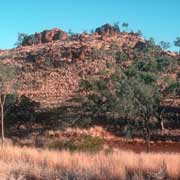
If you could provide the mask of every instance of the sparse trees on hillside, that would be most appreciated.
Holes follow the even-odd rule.
[[[177,37],[175,41],[174,40],[174,45],[178,47],[180,47],[180,37]]]
[[[143,34],[141,30],[138,30],[137,33],[139,36],[143,36]]]
[[[73,29],[69,29],[68,31],[68,35],[71,36],[75,34],[72,30]]]
[[[113,28],[114,28],[116,32],[120,32],[119,23],[120,22],[116,22],[113,24]]]
[[[161,43],[159,43],[162,49],[166,50],[170,48],[171,46],[169,42],[161,41],[159,42]]]
[[[15,46],[21,46],[24,40],[28,35],[24,33],[18,33],[18,39],[16,43],[15,42]]]
[[[123,28],[125,28],[125,31],[129,32],[128,31],[129,24],[126,22],[124,22],[122,25]]]
[[[150,121],[152,117],[156,114],[160,105],[160,100],[159,87],[155,82],[157,81],[151,75],[145,72],[143,73],[138,71],[137,69],[131,70],[130,69],[125,72],[117,65],[115,72],[108,78],[93,79],[93,81],[89,81],[87,80],[83,82],[83,89],[90,92],[88,96],[84,97],[85,100],[82,106],[85,110],[93,116],[93,118],[100,118],[99,114],[100,115],[104,115],[105,118],[109,113],[111,114],[115,113],[118,114],[119,118],[134,119],[132,123],[136,125],[136,120],[138,119],[142,122],[140,127],[137,127],[142,130],[147,144],[147,151],[149,151],[150,145],[150,127],[151,123]]]
[[[85,80],[83,82],[81,85],[82,90],[89,92],[86,96],[83,97],[82,110],[87,114],[91,115],[92,118],[97,119],[108,119],[110,114],[114,114],[118,115],[119,119],[126,119],[128,123],[129,119],[135,127],[143,130],[144,137],[146,141],[147,147],[147,151],[149,151],[150,145],[151,127],[155,124],[150,120],[154,119],[159,120],[155,122],[161,124],[163,129],[163,122],[161,118],[162,113],[164,113],[161,108],[161,103],[164,98],[166,98],[167,92],[164,92],[173,88],[173,92],[179,93],[180,92],[177,85],[172,85],[167,89],[163,89],[162,85],[168,83],[164,83],[162,78],[162,74],[174,72],[178,67],[176,59],[169,56],[163,55],[160,54],[161,50],[155,43],[153,39],[150,39],[147,43],[147,51],[145,51],[143,59],[135,61],[128,67],[124,69],[121,66],[121,64],[115,64],[110,67],[109,71],[112,72],[111,75],[103,74],[105,75],[100,74]],[[119,52],[116,57],[116,60],[121,62],[123,58],[121,57],[121,53]],[[152,56],[150,55],[154,52],[156,55]],[[103,115],[103,118],[102,118],[98,115]]]

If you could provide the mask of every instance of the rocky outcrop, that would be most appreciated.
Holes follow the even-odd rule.
[[[81,78],[98,73],[106,68],[108,63],[115,61],[114,56],[117,52],[124,52],[128,55],[128,59],[131,60],[135,57],[133,48],[138,46],[140,48],[143,43],[145,43],[144,39],[134,34],[121,33],[117,27],[106,24],[99,28],[97,28],[95,33],[89,34],[88,33],[76,34],[69,37],[64,31],[57,29],[36,33],[24,39],[23,46],[13,49],[1,52],[0,53],[0,58],[17,65],[21,70],[21,77],[22,85],[18,92],[19,95],[25,95],[31,98],[31,99],[40,103],[42,107],[52,107],[59,106],[71,97],[77,92]]]
[[[0,59],[12,64],[17,65],[21,71],[21,75],[20,77],[22,84],[18,92],[19,95],[25,95],[38,102],[44,107],[54,107],[59,106],[64,102],[70,98],[77,92],[81,78],[85,78],[90,75],[90,76],[105,70],[108,64],[119,61],[116,56],[122,53],[126,55],[126,62],[122,63],[122,67],[126,67],[135,60],[141,58],[141,53],[146,45],[145,39],[134,33],[121,32],[117,27],[107,24],[96,29],[96,32],[91,34],[85,33],[73,35],[69,37],[64,31],[57,29],[46,31],[29,36],[24,39],[23,46],[9,50],[0,51]],[[168,52],[170,56],[175,56],[169,52]]]
[[[32,35],[25,37],[22,43],[23,46],[33,45],[34,44],[39,44],[46,43],[59,40],[63,41],[67,40],[68,36],[69,35],[65,32],[59,29],[56,28],[51,30],[46,30],[40,33],[36,33]]]

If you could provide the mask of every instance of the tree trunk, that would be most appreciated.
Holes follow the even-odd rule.
[[[159,120],[161,127],[161,131],[163,132],[165,130],[163,118],[163,113],[165,112],[166,108],[163,108],[163,109],[160,114],[158,118],[159,118]]]
[[[163,119],[160,120],[161,128],[162,133],[163,132],[165,128],[164,127],[164,123]]]
[[[7,95],[1,95],[0,101],[1,111],[1,133],[2,147],[4,144],[4,138],[5,140],[4,131],[4,107],[6,96]]]
[[[4,143],[4,109],[2,103],[1,104],[1,134],[2,146]]]
[[[164,127],[163,115],[162,117],[163,114],[165,109],[161,112],[159,119],[160,117],[161,130],[163,132],[165,128]]]
[[[150,132],[148,127],[146,127],[146,152],[149,153],[150,149]]]
[[[148,126],[148,121],[146,118],[144,126],[144,134],[146,145],[146,152],[148,153],[150,150],[150,130]]]

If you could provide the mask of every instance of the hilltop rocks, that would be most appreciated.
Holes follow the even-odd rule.
[[[120,31],[119,27],[113,26],[110,25],[110,24],[106,24],[96,29],[95,32],[99,34],[99,35],[106,36],[111,36],[115,35],[115,34],[120,32]]]
[[[42,32],[38,33],[36,33],[32,35],[25,37],[23,42],[22,43],[23,46],[33,45],[34,44],[41,44],[50,42],[59,40],[63,41],[67,40],[68,36],[69,35],[65,32],[59,29],[56,28],[51,30],[46,30]]]

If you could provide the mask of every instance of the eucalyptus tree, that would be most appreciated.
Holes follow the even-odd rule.
[[[122,25],[122,27],[126,29],[127,32],[128,30],[129,24],[126,22],[125,21]]]
[[[180,37],[177,37],[175,41],[174,40],[174,45],[178,47],[180,47]]]
[[[130,119],[132,120],[134,125],[137,126],[137,120],[140,120],[142,122],[138,128],[142,130],[147,146],[147,152],[149,151],[150,145],[150,140],[151,128],[150,130],[151,123],[151,119],[157,112],[160,105],[160,92],[158,87],[156,83],[156,79],[149,74],[145,72],[138,72],[137,69],[129,69],[124,72],[118,64],[114,72],[108,77],[102,77],[98,79],[97,78],[92,81],[87,80],[83,82],[84,84],[85,90],[88,90],[88,96],[85,97],[86,100],[82,107],[86,109],[86,111],[91,112],[92,115],[96,117],[100,114],[102,114],[105,116],[110,113],[110,114],[117,113],[120,119],[124,118],[128,121]]]
[[[16,46],[18,47],[22,45],[24,40],[28,37],[28,35],[24,33],[18,33],[18,38],[16,44],[15,42],[15,46]]]
[[[160,43],[159,43],[162,49],[166,50],[170,48],[171,47],[170,42],[160,41]]]
[[[4,63],[1,60],[0,65],[0,105],[1,123],[1,136],[2,144],[4,144],[4,137],[5,139],[4,130],[4,109],[7,96],[7,95],[12,94],[14,94],[16,91],[17,85],[17,81],[16,77],[17,73],[16,68],[12,65],[11,65]]]

